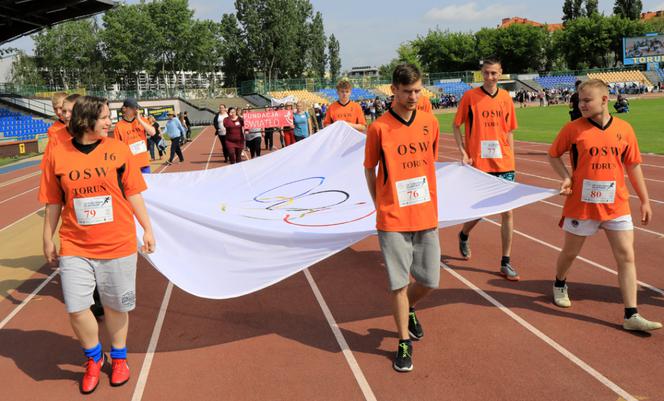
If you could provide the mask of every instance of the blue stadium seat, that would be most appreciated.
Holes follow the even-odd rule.
[[[443,95],[454,95],[459,98],[463,96],[466,91],[472,89],[472,87],[466,83],[459,80],[456,82],[441,82],[435,83],[435,86],[443,89]]]
[[[366,99],[374,99],[377,95],[373,92],[369,90],[362,88],[357,88],[353,87],[351,93],[350,98],[352,101],[356,101]],[[320,95],[331,99],[338,100],[336,89],[322,89],[319,93]]]
[[[569,88],[574,89],[577,77],[572,75],[563,75],[559,76],[551,76],[537,77],[533,79],[541,86],[546,89],[559,88],[557,89]]]

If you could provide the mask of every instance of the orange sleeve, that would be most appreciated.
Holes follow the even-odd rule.
[[[509,110],[507,118],[507,132],[511,132],[517,129],[518,127],[515,110],[514,103],[509,95],[508,94],[509,102]]]
[[[124,145],[123,151],[127,160],[126,166],[127,166],[122,176],[122,181],[124,192],[127,197],[140,193],[146,190],[147,186],[140,170],[140,166],[136,163],[136,158],[131,153],[128,146]]]
[[[462,97],[459,103],[453,124],[458,127],[459,127],[465,123],[468,117],[469,93],[465,93]]]
[[[423,96],[423,108],[425,112],[427,112],[431,113],[432,111],[432,106],[431,102],[429,98],[425,96]]]
[[[629,127],[628,133],[626,138],[627,146],[624,151],[623,162],[625,165],[629,165],[638,164],[642,163],[642,159],[636,136],[631,126],[627,126]]]
[[[380,130],[375,123],[369,126],[367,133],[365,145],[365,154],[364,167],[367,169],[375,168],[378,163],[380,156],[381,147],[380,134]]]
[[[333,109],[332,108],[332,104],[330,104],[327,109],[325,114],[324,123],[323,121],[324,125],[325,126],[329,125],[335,122],[333,120],[332,117],[332,113]]]
[[[41,203],[48,204],[64,204],[65,202],[63,191],[54,172],[54,165],[51,151],[45,158],[43,162],[43,170],[40,181],[38,199]]]
[[[571,146],[570,137],[571,131],[569,127],[569,123],[567,123],[560,131],[555,139],[551,145],[548,153],[550,157],[558,158],[560,157],[569,150]]]
[[[367,125],[365,117],[361,107],[359,105],[359,103],[355,109],[356,119],[356,123],[358,124]]]

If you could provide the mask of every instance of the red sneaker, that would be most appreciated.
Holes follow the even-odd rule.
[[[112,365],[111,386],[120,386],[124,384],[129,380],[130,376],[130,370],[126,361],[126,359],[112,359]]]
[[[105,362],[106,358],[104,354],[102,354],[102,358],[96,363],[93,358],[89,358],[86,364],[86,371],[81,382],[80,391],[84,394],[88,394],[93,392],[96,388],[99,382],[100,372]]]

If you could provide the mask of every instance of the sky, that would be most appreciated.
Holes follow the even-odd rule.
[[[340,43],[342,66],[345,71],[355,66],[379,66],[388,62],[396,56],[396,50],[401,43],[414,39],[419,35],[424,35],[431,29],[447,29],[451,31],[474,32],[483,27],[497,27],[503,18],[518,16],[544,23],[561,23],[563,0],[532,1],[514,0],[473,0],[467,1],[453,0],[449,1],[421,0],[310,0],[315,10],[322,12],[326,35],[334,34]],[[195,18],[219,21],[224,13],[234,12],[233,0],[189,0],[190,7],[195,10]],[[32,53],[33,41],[27,36],[5,45],[20,48]],[[664,10],[664,0],[643,0],[643,11]],[[599,10],[606,15],[612,14],[614,0],[599,0]],[[140,0],[128,0],[129,4],[138,3]]]

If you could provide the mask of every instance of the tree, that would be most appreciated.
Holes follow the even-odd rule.
[[[612,16],[607,19],[608,23],[611,28],[611,34],[610,49],[613,54],[614,61],[613,66],[617,65],[622,59],[623,49],[623,37],[630,37],[641,36],[650,31],[649,30],[649,25],[640,20],[632,20],[617,16]]]
[[[341,69],[340,50],[340,45],[334,34],[331,34],[329,39],[328,46],[328,53],[330,69],[330,76],[333,81],[336,81],[339,76],[339,73]]]
[[[496,34],[496,40],[494,46],[494,54],[502,60],[502,70],[516,72],[537,71],[545,65],[545,50],[548,33],[546,29],[542,27],[537,27],[525,24],[513,24],[505,28],[498,28]]]
[[[45,85],[34,57],[30,57],[23,50],[16,50],[16,57],[13,61],[11,69],[11,83],[22,86],[40,86]]]
[[[616,0],[613,9],[614,15],[619,16],[633,20],[639,20],[642,10],[642,0]]]
[[[86,20],[73,21],[57,25],[42,31],[34,36],[35,46],[35,54],[37,66],[48,71],[52,83],[66,87],[78,85],[84,83],[91,88],[103,80],[103,61],[101,55],[99,28],[94,19],[84,19]]]
[[[385,77],[391,77],[395,68],[398,64],[407,63],[417,66],[422,71],[422,64],[420,61],[419,55],[411,42],[406,42],[401,44],[397,50],[397,57],[391,60],[390,63],[383,65],[379,67],[379,75]]]
[[[562,16],[563,24],[583,16],[583,12],[582,7],[583,0],[565,0],[563,6],[563,18]]]
[[[585,16],[591,16],[594,14],[599,13],[598,4],[598,0],[586,0],[585,3]]]
[[[424,36],[420,36],[411,43],[416,52],[419,60],[423,69],[431,72],[456,71],[472,69],[477,66],[478,60],[475,51],[475,41],[473,35],[469,33],[453,32],[438,29],[431,30]]]
[[[563,53],[569,68],[574,69],[579,69],[601,67],[605,67],[609,66],[609,51],[614,34],[614,31],[608,19],[598,14],[588,17],[582,17],[569,22],[564,29],[559,45]]]
[[[309,53],[310,65],[315,77],[322,79],[325,75],[327,60],[326,50],[327,40],[325,35],[322,16],[320,12],[316,12],[316,13],[310,27],[310,38],[309,42],[311,46]]]

